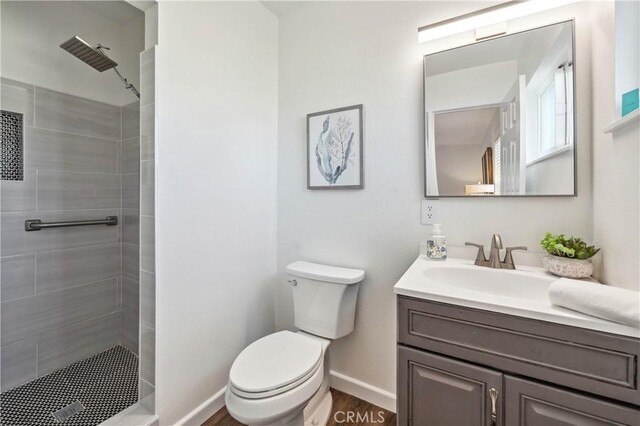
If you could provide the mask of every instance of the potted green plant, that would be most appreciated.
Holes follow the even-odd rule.
[[[573,278],[585,278],[593,275],[593,265],[590,259],[601,250],[594,246],[590,246],[580,238],[574,237],[567,237],[563,234],[555,235],[547,232],[544,239],[540,241],[542,248],[550,255],[543,258],[543,265],[546,270],[558,276]]]

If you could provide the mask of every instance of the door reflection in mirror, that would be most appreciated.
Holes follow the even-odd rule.
[[[575,196],[575,144],[573,22],[568,21],[428,55],[424,57],[425,79],[425,196],[430,197],[469,196]]]

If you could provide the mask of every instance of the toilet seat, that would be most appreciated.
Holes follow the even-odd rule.
[[[257,399],[275,396],[301,385],[311,378],[321,366],[323,359],[323,345],[321,341],[302,334],[288,331],[282,331],[264,337],[256,341],[243,350],[238,356],[231,367],[229,378],[229,386],[231,391],[238,396],[249,399]]]

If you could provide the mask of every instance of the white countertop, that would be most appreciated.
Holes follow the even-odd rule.
[[[473,265],[473,261],[449,258],[445,261],[430,261],[420,255],[394,286],[394,293],[415,298],[445,303],[540,320],[631,337],[640,338],[640,329],[594,317],[556,306],[552,306],[547,296],[547,290],[550,284],[559,279],[541,268],[525,266],[518,266],[516,271],[492,269]],[[458,271],[449,271],[463,274],[468,269],[469,275],[473,274],[472,270],[483,269],[480,273],[490,280],[495,277],[496,285],[484,289],[469,283],[459,286],[449,285],[435,278],[445,272],[443,268],[453,268]],[[509,281],[508,275],[501,274],[513,274],[513,281],[526,280],[524,286],[509,295],[504,281]],[[500,284],[504,290],[501,295]]]

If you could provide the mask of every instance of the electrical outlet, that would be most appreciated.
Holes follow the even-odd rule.
[[[434,223],[438,223],[438,200],[423,200],[421,206],[421,223],[425,225],[433,225]]]

